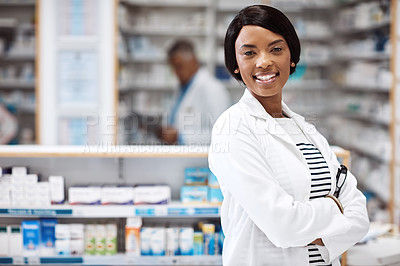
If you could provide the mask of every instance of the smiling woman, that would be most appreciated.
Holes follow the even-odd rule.
[[[291,111],[282,100],[283,89],[290,75],[295,71],[300,55],[300,43],[294,28],[286,16],[277,9],[263,5],[255,5],[242,9],[228,27],[225,39],[225,64],[231,75],[247,87],[241,100],[222,114],[214,125],[209,160],[210,168],[218,179],[224,199],[221,211],[221,222],[225,237],[223,253],[223,263],[230,266],[241,265],[261,266],[276,265],[298,266],[319,265],[340,265],[339,256],[363,237],[368,229],[368,219],[365,198],[358,189],[355,177],[349,171],[339,195],[335,198],[336,176],[340,164],[324,137],[301,116]],[[222,146],[227,147],[221,150],[211,148]]]
[[[235,42],[235,53],[239,67],[234,70],[240,74],[242,79],[249,89],[250,93],[260,102],[271,116],[276,117],[283,117],[280,105],[282,97],[282,89],[289,77],[290,71],[290,50],[285,40],[282,36],[262,27],[253,25],[246,25],[241,30]],[[271,102],[275,102],[275,104],[267,104]]]

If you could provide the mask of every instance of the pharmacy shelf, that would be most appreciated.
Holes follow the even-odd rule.
[[[335,56],[334,55],[333,60],[340,62],[343,62],[359,60],[378,61],[389,61],[391,58],[390,54],[383,52],[373,52],[369,53],[357,53],[346,56],[341,55],[339,56]]]
[[[203,7],[207,7],[211,4],[211,0],[171,0],[167,1],[161,0],[120,0],[120,3],[123,4],[130,6],[151,7]]]
[[[35,83],[33,82],[29,82],[16,80],[14,81],[0,80],[0,89],[16,89],[33,90],[35,87]]]
[[[353,143],[349,143],[344,141],[343,140],[339,141],[335,138],[335,143],[341,147],[345,149],[359,153],[363,155],[371,158],[381,163],[388,164],[390,163],[390,154],[384,154],[370,150],[368,147],[358,146]]]
[[[206,36],[211,34],[205,30],[193,29],[194,30],[189,29],[185,29],[163,28],[165,29],[159,28],[138,28],[134,29],[130,28],[120,28],[121,33],[125,35],[134,35],[155,36],[163,36],[168,37],[172,36],[175,37],[201,37]]]
[[[389,28],[390,24],[390,19],[385,19],[381,21],[382,22],[372,24],[368,26],[361,28],[348,28],[344,30],[342,29],[336,31],[337,34],[344,35],[349,35],[365,33],[369,33],[372,31],[381,29],[385,28]]]
[[[389,93],[391,89],[390,87],[372,86],[364,86],[356,85],[340,84],[336,86],[342,90],[347,91],[364,92],[368,93],[372,92],[377,93]]]
[[[51,264],[70,265],[141,265],[194,265],[194,266],[201,265],[207,265],[211,266],[216,265],[222,265],[222,257],[218,255],[219,256],[136,256],[121,254],[105,256],[64,256],[42,257],[0,257],[0,265],[47,265]]]
[[[188,146],[178,145],[174,146],[144,145],[98,145],[76,146],[38,145],[0,145],[0,157],[29,157],[99,157],[122,158],[169,158],[173,157],[178,158],[194,157],[199,158],[207,158],[209,147],[207,146]]]
[[[178,87],[178,86],[166,84],[162,85],[163,84],[156,84],[158,85],[152,84],[153,85],[145,84],[134,84],[130,85],[123,85],[119,87],[119,92],[124,93],[135,92],[140,91],[157,92],[172,92],[177,91]]]
[[[350,119],[362,121],[379,125],[387,127],[389,127],[390,123],[390,120],[385,120],[381,118],[376,118],[366,114],[362,114],[352,113],[347,112],[345,113],[340,114],[341,117],[348,119]]]
[[[0,5],[1,7],[10,6],[35,6],[36,4],[36,0],[0,0]]]
[[[35,55],[33,54],[20,54],[12,55],[14,54],[8,55],[9,54],[1,56],[0,57],[0,62],[17,62],[34,61],[35,59]]]
[[[218,205],[206,203],[190,204],[183,204],[179,202],[174,202],[164,205],[53,205],[46,207],[0,207],[0,217],[49,217],[72,218],[122,218],[133,217],[156,218],[183,218],[187,217],[194,218],[220,218],[220,206]]]

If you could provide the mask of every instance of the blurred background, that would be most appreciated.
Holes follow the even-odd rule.
[[[107,141],[116,144],[157,144],[154,132],[139,126],[139,122],[156,123],[162,121],[165,114],[170,111],[178,86],[178,82],[167,60],[166,51],[174,40],[182,38],[192,39],[201,63],[223,83],[229,91],[232,104],[238,101],[245,88],[231,78],[224,66],[223,43],[226,28],[236,13],[245,6],[260,3],[272,5],[283,11],[294,24],[302,44],[302,52],[300,62],[284,89],[284,101],[296,112],[300,113],[326,137],[330,143],[351,151],[351,167],[367,196],[373,198],[371,214],[376,220],[389,221],[388,214],[379,210],[387,208],[391,189],[400,192],[400,187],[390,187],[391,177],[399,180],[400,148],[396,148],[399,138],[397,129],[400,113],[396,111],[396,68],[396,52],[399,36],[396,29],[398,19],[391,16],[398,1],[382,0],[267,0],[263,1],[203,0],[153,0],[87,1],[67,0],[50,1],[42,0],[0,0],[0,127],[2,144],[32,144],[81,145],[99,142],[107,134]]]

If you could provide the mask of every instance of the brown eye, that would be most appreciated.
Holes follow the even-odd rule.
[[[256,54],[252,51],[246,51],[244,54],[244,55],[249,56],[254,55],[252,54]]]

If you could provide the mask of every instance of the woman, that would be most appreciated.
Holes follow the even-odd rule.
[[[304,118],[290,110],[282,101],[282,90],[290,75],[295,71],[300,55],[300,43],[293,26],[285,15],[272,7],[261,5],[255,5],[242,9],[228,27],[225,39],[225,62],[227,68],[234,78],[244,83],[247,87],[240,101],[223,113],[214,125],[209,160],[210,168],[218,178],[224,197],[221,213],[221,221],[225,237],[223,256],[224,265],[280,265],[296,266],[307,265],[340,265],[339,256],[352,246],[366,234],[369,224],[364,196],[356,187],[356,179],[351,173],[347,173],[347,178],[337,198],[332,196],[336,187],[336,175],[340,165],[325,139]],[[222,152],[215,147],[227,147]]]

